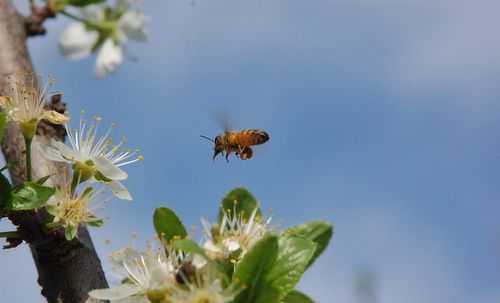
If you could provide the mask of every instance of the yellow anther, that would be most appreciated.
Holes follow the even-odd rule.
[[[138,156],[138,158],[137,159],[141,161],[145,159],[144,158],[143,156]]]

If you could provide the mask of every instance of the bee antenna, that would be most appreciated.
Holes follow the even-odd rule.
[[[215,143],[216,142],[212,139],[208,137],[201,135],[199,136],[206,139],[207,139]]]

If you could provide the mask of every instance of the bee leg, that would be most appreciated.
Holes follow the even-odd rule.
[[[228,159],[229,153],[230,152],[226,153],[226,158],[227,164],[229,162]]]
[[[241,155],[244,154],[244,148],[242,148],[239,144],[238,146],[238,150],[240,151],[236,152],[236,154],[240,159],[244,160],[246,160],[242,158]]]

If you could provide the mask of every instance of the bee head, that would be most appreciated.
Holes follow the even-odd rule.
[[[222,152],[223,149],[222,148],[221,140],[220,136],[216,136],[214,140],[214,150],[213,161],[214,161],[217,155]]]

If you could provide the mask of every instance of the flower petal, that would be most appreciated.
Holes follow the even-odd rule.
[[[59,48],[62,55],[68,59],[73,60],[79,60],[84,58],[88,56],[92,51],[93,46],[97,42],[99,35],[97,31],[87,30],[84,24],[80,22],[72,24],[64,30],[59,39]]]
[[[237,250],[241,247],[239,242],[235,239],[231,237],[232,238],[227,238],[222,240],[222,243],[225,245],[229,252],[232,252]]]
[[[109,39],[105,40],[98,52],[94,69],[94,73],[97,77],[101,78],[114,71],[117,65],[122,63],[123,55],[123,51],[120,45],[115,44],[111,38],[107,38]]]
[[[39,150],[45,158],[52,161],[63,162],[70,162],[61,155],[60,151],[52,147],[41,144],[40,146],[39,144]]]
[[[102,156],[96,156],[91,159],[93,162],[98,171],[107,178],[113,180],[122,180],[127,179],[128,176],[127,173],[122,170],[114,164],[113,163],[113,162],[106,158]]]
[[[114,195],[120,199],[125,200],[132,200],[132,198],[130,194],[126,188],[125,188],[121,182],[117,181],[113,181],[109,183],[110,189]]]
[[[138,293],[142,289],[138,285],[132,284],[123,284],[117,287],[105,289],[98,289],[90,291],[89,294],[91,297],[102,300],[117,300],[132,296]]]
[[[78,153],[71,148],[69,147],[65,144],[63,142],[52,139],[51,140],[51,146],[55,149],[59,151],[62,156],[68,160],[75,161],[83,161],[87,159],[82,159]]]
[[[102,4],[93,4],[85,6],[82,10],[82,12],[86,17],[86,19],[88,19],[96,21],[100,21],[104,20],[104,18],[106,6]]]
[[[148,35],[147,29],[146,29],[144,24],[146,18],[142,12],[138,10],[132,10],[127,12],[118,20],[118,27],[122,36],[121,39],[123,40],[130,39],[134,40],[143,41],[147,39]]]

